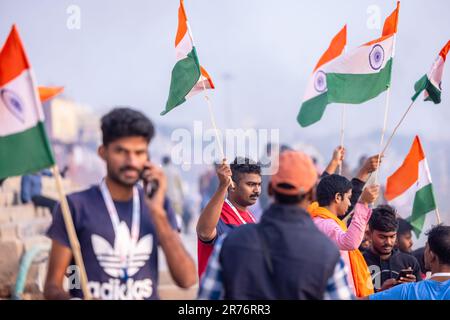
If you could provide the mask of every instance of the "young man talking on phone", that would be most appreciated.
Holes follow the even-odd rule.
[[[371,245],[363,254],[365,260],[370,270],[375,290],[375,292],[386,290],[399,284],[420,281],[420,266],[416,258],[410,254],[404,253],[394,247],[396,242],[398,227],[398,222],[395,209],[387,205],[381,205],[373,209],[369,222],[369,234]]]
[[[94,299],[120,300],[125,299],[158,299],[157,287],[158,283],[158,245],[163,249],[169,270],[176,284],[183,288],[188,288],[196,282],[196,271],[194,262],[185,249],[177,232],[175,218],[165,199],[167,184],[166,179],[161,168],[149,161],[148,152],[149,144],[154,134],[154,128],[150,120],[140,112],[127,108],[116,108],[101,118],[101,126],[103,142],[98,149],[98,155],[106,162],[107,174],[98,186],[93,186],[86,190],[68,195],[68,202],[79,241],[88,279],[88,286]],[[74,264],[68,237],[64,224],[60,206],[56,207],[52,224],[48,231],[48,235],[52,240],[52,244],[44,293],[46,299],[61,299],[82,298],[81,286],[69,281],[69,292],[65,291],[63,286],[64,276],[72,273]],[[148,184],[156,186],[150,198],[145,190]],[[143,179],[144,189],[138,184]]]

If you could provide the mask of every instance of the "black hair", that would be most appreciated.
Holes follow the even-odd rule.
[[[343,195],[352,189],[352,185],[350,181],[346,178],[340,175],[332,174],[321,179],[317,187],[317,200],[320,206],[322,207],[330,205],[335,198],[336,193]]]
[[[372,210],[372,214],[369,221],[369,228],[371,231],[375,230],[383,232],[397,232],[399,224],[396,215],[396,209],[388,205],[381,205]]]
[[[293,150],[292,147],[288,146],[290,145],[282,144],[279,149],[279,152],[280,154],[284,152],[285,151],[291,151]]]
[[[101,127],[103,139],[103,145],[106,146],[110,143],[116,140],[124,137],[139,136],[143,137],[148,143],[154,137],[154,127],[151,121],[141,112],[125,107],[119,107],[112,110],[101,118]]]
[[[400,218],[398,218],[398,229],[397,234],[398,236],[406,234],[412,231],[413,229],[410,223],[404,219]]]
[[[273,195],[277,203],[282,204],[288,205],[293,204],[297,204],[303,201],[305,198],[309,193],[309,192],[305,193],[301,193],[297,195],[288,195],[280,193],[272,189],[273,191]],[[289,189],[293,188],[293,186],[289,184],[285,183],[281,183],[277,186],[285,189]]]
[[[428,237],[427,241],[430,249],[434,254],[436,254],[441,264],[450,265],[450,226],[445,226],[441,224],[435,226],[426,233]]]
[[[248,158],[238,157],[236,157],[234,161],[230,164],[230,166],[232,173],[232,180],[236,182],[239,182],[239,180],[242,174],[254,173],[255,174],[261,175],[261,166],[259,162],[258,163]]]

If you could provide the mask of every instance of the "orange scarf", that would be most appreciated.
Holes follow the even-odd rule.
[[[364,297],[374,293],[374,289],[368,267],[364,258],[360,251],[357,249],[355,250],[348,251],[351,268],[351,271],[355,288],[355,292],[357,297]],[[329,210],[323,207],[319,207],[318,203],[314,202],[309,206],[308,211],[312,217],[319,217],[325,219],[331,219],[337,223],[345,233],[347,231],[347,227],[343,221],[339,219],[336,215],[332,214]]]

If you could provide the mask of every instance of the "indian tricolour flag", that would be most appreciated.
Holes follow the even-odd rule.
[[[175,41],[176,55],[177,62],[172,70],[172,74],[169,95],[165,110],[160,115],[164,115],[179,105],[186,101],[186,99],[206,89],[213,89],[214,87],[212,80],[204,68],[200,65],[194,44],[192,35],[184,8],[183,0],[180,0],[180,4],[178,14],[178,28]]]
[[[317,65],[309,82],[297,120],[301,126],[305,127],[320,120],[328,103],[340,103],[359,104],[367,101],[377,96],[390,86],[392,65],[394,53],[395,37],[397,31],[399,7],[399,1],[397,7],[385,21],[381,37],[348,52],[342,54],[346,41],[346,33],[344,28],[335,37]]]
[[[44,118],[43,112],[37,89],[34,84],[33,73],[22,44],[16,26],[13,27],[0,53],[0,178],[19,175],[37,171],[50,166],[54,164],[54,159],[43,124]]]
[[[412,226],[417,237],[419,237],[424,225],[426,214],[433,211],[437,208],[433,189],[430,171],[427,162],[419,137],[416,136],[409,152],[403,163],[387,180],[385,195],[386,200],[391,204],[397,207],[399,215],[408,220]]]
[[[298,123],[303,127],[308,126],[320,120],[328,103],[327,89],[326,84],[326,78],[325,73],[328,67],[335,58],[342,54],[346,44],[347,36],[347,29],[345,25],[335,36],[332,40],[327,50],[325,51],[314,69],[313,73],[309,80],[300,111],[297,118]]]
[[[417,81],[414,88],[416,92],[412,98],[414,102],[423,90],[424,92],[424,97],[426,101],[432,101],[436,104],[441,103],[441,89],[442,91],[441,83],[446,57],[450,49],[450,41],[448,41],[446,45],[442,48],[430,71]]]
[[[397,2],[397,7],[385,21],[381,38],[369,42],[338,57],[327,67],[326,74],[326,81],[328,101],[338,103],[360,104],[374,98],[384,91],[390,86],[392,65],[394,55],[395,37],[397,31],[399,8],[399,2]]]

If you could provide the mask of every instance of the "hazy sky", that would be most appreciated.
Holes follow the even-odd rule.
[[[321,54],[327,47],[331,38],[344,24],[348,23],[348,43],[351,48],[378,37],[382,30],[368,28],[368,19],[375,17],[367,11],[374,5],[380,9],[381,27],[384,19],[395,7],[395,1],[369,0],[316,1],[282,0],[185,0],[185,6],[192,29],[201,64],[210,72],[217,89],[211,95],[219,126],[232,128],[256,126],[266,128],[282,128],[282,135],[290,136],[292,132],[300,132],[306,135],[326,135],[339,132],[341,105],[330,105],[321,122],[306,129],[300,129],[296,120],[308,77]],[[175,62],[174,40],[177,24],[178,0],[141,0],[119,1],[95,0],[0,0],[0,38],[4,41],[13,22],[17,24],[40,85],[64,85],[66,96],[100,110],[121,104],[130,105],[143,110],[155,120],[168,125],[192,125],[193,120],[209,120],[204,99],[199,95],[163,117],[159,116],[167,99],[171,71]],[[396,55],[394,60],[389,127],[394,125],[408,105],[414,82],[427,72],[442,46],[450,39],[449,0],[403,0],[401,6]],[[450,128],[447,124],[450,117],[450,66],[447,66],[443,81],[443,102],[439,105],[419,102],[399,132],[407,134],[419,133],[433,139],[450,138]],[[364,105],[353,105],[348,108],[347,135],[354,136],[381,128],[385,99],[384,94]],[[71,4],[80,7],[81,26],[79,30],[70,30],[65,26],[70,15],[66,11]]]
[[[385,19],[394,9],[396,2],[392,0],[276,0],[184,0],[201,64],[208,70],[217,88],[210,93],[219,128],[279,128],[281,140],[293,144],[300,141],[314,141],[326,158],[338,143],[341,123],[341,104],[330,105],[321,122],[304,129],[297,124],[296,119],[311,71],[335,34],[346,22],[348,26],[348,45],[350,49],[376,38],[381,34],[381,30],[370,26],[379,13],[381,29]],[[163,117],[158,114],[164,109],[169,89],[171,71],[175,63],[174,41],[177,25],[178,0],[38,0],[0,0],[0,42],[4,41],[13,23],[17,24],[40,85],[64,85],[66,97],[90,106],[101,113],[115,105],[130,105],[143,111],[159,124],[192,128],[194,120],[204,120],[204,127],[210,126],[206,103],[200,94]],[[394,59],[388,134],[409,104],[415,82],[429,70],[440,49],[450,38],[450,0],[402,0],[396,50]],[[399,131],[399,136],[394,142],[381,174],[382,181],[400,165],[416,133],[422,137],[435,179],[434,183],[444,216],[450,217],[448,209],[449,169],[448,155],[450,136],[450,66],[446,68],[442,82],[443,86],[442,101],[440,105],[419,101]],[[386,97],[384,93],[364,105],[352,105],[347,108],[346,145],[355,164],[359,155],[378,152],[378,136],[375,131],[381,130]],[[80,8],[80,29],[68,29],[67,21],[72,15],[66,11],[72,4]],[[426,221],[434,222],[434,216]]]

